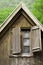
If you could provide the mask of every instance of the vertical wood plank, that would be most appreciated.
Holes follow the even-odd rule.
[[[12,31],[12,40],[11,38],[12,42],[11,40],[12,46],[12,52],[13,54],[20,53],[21,52],[21,48],[20,39],[20,28],[13,28]]]
[[[31,28],[31,39],[32,51],[33,52],[41,51],[42,50],[41,45],[41,31],[36,25],[35,28]]]

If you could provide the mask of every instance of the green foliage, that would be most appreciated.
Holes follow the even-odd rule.
[[[0,23],[1,25],[4,21],[13,10],[14,9],[15,9],[18,4],[22,1],[24,4],[25,2],[25,4],[33,13],[40,21],[43,25],[43,0],[0,0]],[[33,3],[33,7],[32,5]]]
[[[3,22],[11,12],[12,12],[13,8],[4,8],[6,9],[1,9],[0,12],[0,24],[3,23]]]
[[[43,24],[43,0],[36,0],[34,4],[33,5],[34,10],[33,11],[34,15],[39,19],[42,24]]]

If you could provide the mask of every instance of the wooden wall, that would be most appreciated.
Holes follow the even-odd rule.
[[[9,30],[2,38],[0,42],[0,65],[9,65],[9,59],[10,47],[10,37]]]
[[[11,61],[11,65],[43,65],[43,62],[39,59],[31,57],[29,58],[21,57],[17,57],[19,58],[12,58]]]
[[[9,36],[11,36],[10,32],[11,34],[11,28],[14,27],[32,27],[32,26],[28,20],[22,15],[15,21],[15,25],[14,23],[11,27],[5,34],[1,39],[0,42],[0,65],[41,65],[42,64],[43,65],[43,52],[35,53],[34,52],[34,56],[29,58],[27,57],[28,58],[22,57],[15,57],[9,58],[10,54],[10,50],[11,42],[10,43],[11,37]],[[43,40],[43,38],[41,39]],[[43,41],[41,42],[43,43]]]

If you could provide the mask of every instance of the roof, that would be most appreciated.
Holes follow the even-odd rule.
[[[24,3],[20,3],[17,7],[7,18],[0,26],[0,32],[4,29],[14,16],[18,13],[21,8],[25,11],[28,16],[32,19],[37,26],[39,26],[39,27],[43,32],[43,26],[39,21],[29,10],[29,8],[28,10]]]

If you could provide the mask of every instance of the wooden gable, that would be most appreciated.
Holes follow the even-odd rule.
[[[18,12],[18,16],[20,16],[20,14],[21,14],[25,15],[24,14],[22,11],[26,12],[25,13],[27,16],[26,15],[26,19],[28,15],[28,19],[29,17],[28,21],[29,19],[33,20],[31,21],[38,26],[39,26],[39,27],[43,32],[43,26],[42,25],[34,15],[29,11],[23,3],[20,3],[16,9],[10,14],[12,15],[9,15],[5,21],[0,25],[0,34],[6,26],[10,23],[11,23],[11,22],[14,17],[16,21],[17,16],[16,16]],[[12,21],[12,23],[13,23],[13,22]]]
[[[31,19],[29,18],[28,17],[24,11],[23,10],[21,10],[16,14],[15,18],[14,16],[13,18],[8,25],[4,28],[0,34],[1,38],[7,30],[13,27],[15,28],[16,27],[29,27],[29,28],[36,25],[37,24],[33,23]],[[23,13],[20,12],[22,11]]]
[[[10,15],[10,17],[7,18],[7,20],[0,26],[0,60],[2,61],[0,63],[1,65],[6,65],[7,64],[8,65],[12,64],[9,62],[9,56],[10,56],[10,54],[11,53],[10,50],[12,49],[10,48],[11,47],[11,40],[13,40],[11,39],[11,30],[13,28],[15,29],[15,28],[19,28],[19,27],[28,27],[28,28],[32,28],[33,26],[38,26],[43,31],[43,28],[42,26],[36,18],[34,18],[34,16],[30,13],[30,11],[27,10],[27,8],[25,8],[25,6],[21,4],[19,5],[18,8],[15,10],[15,12],[12,13],[12,14]],[[23,61],[25,61],[24,64],[25,65],[25,63],[28,64],[30,63],[32,65],[32,64],[35,64],[33,62],[34,59],[33,58],[30,60],[30,62],[29,62],[29,58],[19,58],[18,60],[17,58],[13,58],[13,60],[12,60],[15,63],[14,65],[16,65],[17,63],[19,64],[20,63],[21,63],[21,65],[22,65]],[[35,50],[37,50],[36,48],[37,48],[37,44],[35,43],[35,44],[33,42],[35,42],[33,41],[32,43],[34,44],[34,46],[32,45],[32,48],[34,51],[33,52],[35,52]],[[37,30],[32,31],[32,34],[33,32],[36,31],[36,33],[32,35],[34,35],[34,37],[37,35]],[[18,49],[20,49],[20,46],[17,46],[16,49],[17,49],[17,47],[19,47]],[[39,47],[39,43],[38,43],[38,48],[40,49],[40,47]],[[43,38],[41,39],[43,44]],[[13,49],[15,49],[14,46],[16,45],[14,44]],[[18,36],[17,38],[20,37],[20,36],[17,35]],[[15,52],[14,50],[13,50],[13,53]],[[16,32],[14,31],[13,33]],[[19,32],[17,32],[19,34]],[[36,46],[36,48],[34,48]],[[18,63],[18,61],[20,62]],[[36,65],[38,65],[37,63]],[[37,40],[36,38],[35,39]],[[43,60],[43,57],[42,57]],[[21,60],[22,60],[22,63]],[[43,32],[42,33],[43,34]],[[40,38],[38,37],[38,38]],[[14,39],[15,40],[15,38]],[[18,39],[18,40],[20,40]],[[15,42],[15,41],[13,43]],[[19,41],[18,42],[19,43]],[[19,50],[19,51],[21,51]],[[5,62],[5,61],[7,61]],[[2,62],[4,62],[2,63]],[[36,34],[36,35],[35,34]],[[16,41],[17,42],[17,41]],[[38,41],[39,42],[39,41]],[[17,50],[18,51],[18,50]],[[17,52],[16,52],[17,53]],[[11,59],[10,59],[11,60]],[[39,59],[38,59],[39,60]],[[17,60],[17,61],[16,61]],[[28,61],[27,60],[28,60]],[[15,61],[16,61],[16,62]],[[29,62],[29,63],[28,62]],[[36,63],[36,62],[35,63]]]

